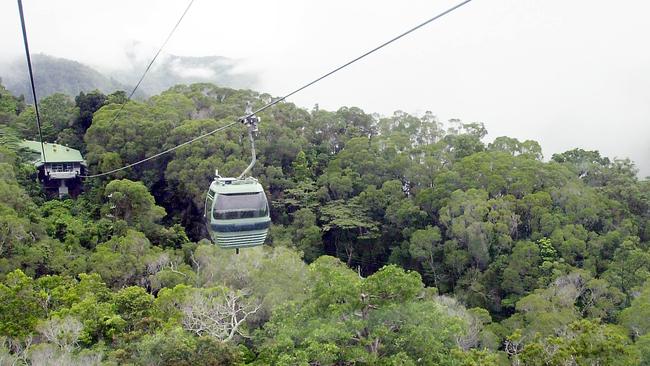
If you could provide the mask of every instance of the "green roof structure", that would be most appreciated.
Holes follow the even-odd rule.
[[[44,143],[43,147],[45,151],[45,156],[47,163],[70,163],[77,162],[85,165],[84,159],[79,151],[59,144],[49,143]],[[21,142],[21,146],[28,149],[34,153],[34,158],[33,163],[37,166],[42,165],[43,161],[41,146],[41,142],[36,141],[25,140]]]

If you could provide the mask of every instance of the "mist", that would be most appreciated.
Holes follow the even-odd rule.
[[[398,109],[419,115],[430,109],[442,122],[455,117],[467,122],[484,122],[489,132],[488,141],[502,135],[539,141],[547,160],[554,153],[576,148],[600,151],[604,156],[632,159],[640,169],[639,177],[650,176],[650,49],[646,46],[650,25],[646,19],[650,6],[647,2],[630,0],[614,3],[604,1],[504,0],[488,2],[476,1],[299,94],[288,100],[309,109],[316,103],[328,110],[350,105],[388,116]],[[330,2],[322,3],[291,1],[274,4],[256,0],[231,3],[196,2],[166,48],[166,54],[198,58],[210,56],[229,60],[227,71],[240,86],[281,96],[454,4],[446,0],[435,3],[417,1],[401,4],[386,1]],[[127,70],[142,71],[188,3],[175,1],[112,2],[111,6],[91,1],[51,2],[36,0],[24,4],[32,51],[77,60],[113,77],[126,79]],[[23,56],[16,5],[10,1],[0,4],[2,60]],[[181,77],[213,78],[214,68],[181,63],[166,55],[155,64]],[[146,79],[142,90],[156,90],[156,77]]]

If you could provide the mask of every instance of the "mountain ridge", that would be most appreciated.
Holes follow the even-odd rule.
[[[38,99],[57,93],[71,95],[98,90],[106,94],[119,90],[131,91],[142,75],[142,68],[133,58],[129,66],[109,72],[104,72],[78,61],[40,53],[31,56]],[[190,84],[200,82],[208,82],[235,88],[250,88],[258,81],[253,75],[235,71],[237,61],[221,56],[186,57],[167,54],[160,58],[147,74],[142,84],[134,95],[135,99],[143,99],[149,96],[158,94],[177,84]],[[24,60],[18,58],[0,66],[0,80],[13,95],[23,95],[28,103],[33,102],[27,70]]]

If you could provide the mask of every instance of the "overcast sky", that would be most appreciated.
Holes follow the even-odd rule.
[[[650,20],[650,2],[642,0],[476,0],[289,100],[310,109],[317,102],[322,108],[334,110],[345,104],[389,116],[395,109],[417,114],[430,110],[444,121],[455,117],[467,122],[484,122],[489,132],[488,141],[502,135],[539,141],[546,157],[576,147],[597,150],[608,157],[629,157],[637,163],[643,176],[650,175]],[[238,60],[240,70],[256,74],[259,80],[254,89],[280,96],[455,4],[459,1],[346,1],[338,0],[316,1],[232,1],[196,0],[165,50],[169,53],[186,56],[220,55]],[[31,51],[81,61],[104,71],[125,66],[128,51],[137,53],[144,68],[188,3],[184,0],[164,1],[24,0]],[[24,57],[16,1],[0,1],[0,58]]]

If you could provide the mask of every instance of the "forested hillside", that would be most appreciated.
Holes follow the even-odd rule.
[[[88,92],[94,90],[99,90],[107,92],[126,88],[126,85],[112,78],[106,76],[91,67],[75,61],[42,54],[36,54],[32,56],[34,70],[38,70],[35,76],[35,80],[38,86],[37,94],[39,98],[58,93],[63,93],[74,96],[82,92]],[[26,64],[24,59],[18,59],[5,65],[0,65],[0,75],[7,89],[15,95],[24,95],[27,101],[34,103],[30,87],[29,75],[25,72]],[[144,96],[141,92],[136,96]]]
[[[32,57],[35,73],[35,81],[37,86],[37,95],[40,99],[60,92],[74,97],[82,92],[86,93],[98,90],[104,93],[110,93],[116,90],[132,89],[142,75],[142,62],[128,53],[126,65],[113,65],[114,70],[97,70],[85,64],[73,60],[55,57],[44,54],[36,54]],[[228,58],[216,56],[188,57],[165,54],[148,73],[146,82],[136,91],[134,98],[140,100],[149,95],[158,94],[177,84],[187,84],[201,82],[212,82],[231,87],[249,87],[257,81],[251,73],[236,71],[237,61]],[[24,95],[29,104],[33,102],[28,75],[25,71],[26,66],[24,58],[18,58],[11,62],[0,64],[0,80],[11,93],[17,96]]]
[[[0,88],[0,364],[155,365],[650,365],[650,181],[638,181],[634,164],[577,148],[545,159],[538,143],[506,137],[488,138],[484,125],[453,120],[443,124],[431,112],[418,117],[399,111],[385,118],[348,106],[335,111],[302,109],[284,102],[262,113],[257,143],[258,162],[253,171],[267,191],[273,223],[267,245],[239,252],[220,250],[208,241],[203,222],[204,195],[216,168],[223,175],[237,175],[249,164],[250,152],[245,127],[238,125],[113,176],[85,180],[85,192],[74,200],[58,200],[44,196],[17,141],[37,136],[33,107]],[[178,85],[142,102],[129,101],[116,120],[125,93],[54,94],[40,101],[44,138],[81,149],[92,172],[104,172],[138,160],[230,123],[243,114],[247,100],[260,107],[273,97],[248,90],[235,90],[208,84]]]

